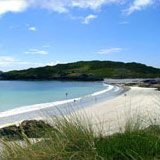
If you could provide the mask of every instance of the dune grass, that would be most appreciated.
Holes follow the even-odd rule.
[[[124,133],[117,133],[109,136],[95,133],[91,125],[87,122],[80,120],[62,118],[54,120],[53,128],[44,128],[44,134],[42,139],[38,140],[34,143],[22,133],[23,139],[24,139],[23,143],[17,142],[16,141],[10,142],[3,140],[2,142],[4,146],[2,151],[0,155],[0,160],[152,160],[156,160],[160,159],[160,125],[151,125],[145,129],[140,127],[139,128],[140,124],[127,123]]]

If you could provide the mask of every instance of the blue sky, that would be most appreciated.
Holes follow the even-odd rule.
[[[16,69],[21,69],[49,65],[54,65],[58,63],[64,63],[82,60],[108,60],[130,62],[135,61],[160,68],[160,46],[160,1],[158,0],[0,0],[0,70],[6,71]]]

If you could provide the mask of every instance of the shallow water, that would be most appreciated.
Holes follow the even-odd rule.
[[[72,81],[68,82],[60,81],[0,81],[0,112],[6,111],[12,109],[14,109],[18,107],[31,105],[45,103],[58,101],[80,97],[82,97],[102,90],[107,88],[109,86],[107,86],[100,82],[76,82]],[[66,98],[66,93],[68,93],[68,94]]]

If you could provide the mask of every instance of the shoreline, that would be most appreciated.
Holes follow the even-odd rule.
[[[60,117],[63,116],[70,118],[74,118],[74,116],[81,118],[82,118],[82,121],[86,119],[87,121],[87,118],[95,130],[104,128],[103,129],[104,134],[110,135],[118,132],[122,132],[125,127],[126,123],[131,120],[135,121],[140,115],[144,121],[155,117],[154,113],[158,113],[157,107],[159,110],[158,105],[154,104],[155,98],[160,97],[160,92],[155,89],[157,88],[130,87],[130,89],[129,89],[124,86],[123,90],[118,94],[110,97],[108,98],[104,96],[102,99],[99,99],[95,102],[92,98],[92,102],[89,106],[89,103],[84,104],[78,105],[74,103],[65,105],[60,108],[51,108],[46,110],[46,114],[35,111],[36,112],[30,113],[18,114],[17,117],[23,119],[16,120],[16,117],[12,116],[6,117],[11,120],[9,121],[11,122],[6,123],[5,119],[3,125],[1,122],[0,128],[8,127],[13,125],[17,125],[18,126],[21,122],[29,120],[42,120],[47,121],[52,116]],[[100,95],[101,96],[104,94]],[[52,113],[50,112],[53,111]]]
[[[82,108],[86,108],[91,106],[95,104],[93,103],[99,103],[100,101],[104,101],[110,99],[111,99],[122,93],[125,89],[121,87],[107,84],[109,87],[106,89],[92,93],[92,94],[77,98],[60,101],[53,102],[49,103],[39,104],[28,106],[21,107],[3,112],[0,113],[0,128],[14,124],[18,124],[23,121],[25,120],[38,119],[43,119],[44,115],[52,116],[61,115],[62,115],[62,112],[65,115],[67,115],[78,110]],[[10,119],[12,119],[13,122],[12,123]],[[6,120],[6,124],[5,122]]]
[[[120,132],[125,128],[126,123],[132,120],[133,120],[133,122],[137,121],[138,118],[142,118],[145,121],[153,120],[154,121],[156,117],[156,114],[160,113],[159,110],[159,106],[157,102],[160,100],[160,92],[155,89],[157,88],[150,88],[134,87],[130,87],[130,90],[126,91],[125,93],[118,96],[113,99],[107,100],[109,101],[104,101],[94,105],[88,108],[84,108],[75,112],[76,116],[81,117],[87,117],[95,130],[102,128],[104,129],[104,134],[112,134]]]

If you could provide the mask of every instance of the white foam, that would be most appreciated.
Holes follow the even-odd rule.
[[[74,102],[75,100],[79,100],[82,98],[74,98],[76,99],[71,99],[67,100],[59,101],[48,103],[44,103],[38,104],[27,106],[19,107],[14,109],[8,110],[10,111],[1,112],[0,114],[0,118],[5,117],[6,117],[19,114],[25,113],[33,111],[40,110],[46,108],[52,107],[65,104],[68,103]]]
[[[119,91],[121,89],[117,86],[115,86],[114,91],[115,92]]]
[[[75,103],[73,102],[78,101],[84,98],[82,97],[78,98],[77,98],[65,100],[53,102],[47,103],[37,104],[28,106],[24,106],[13,109],[6,111],[0,113],[0,118],[7,117],[20,114],[30,112],[39,110],[47,108],[54,107],[65,104],[70,103]],[[106,93],[107,92],[111,91],[114,87],[115,86],[107,85],[108,87],[107,89],[93,93],[93,94],[87,96],[83,96],[86,97],[95,96]]]
[[[106,85],[109,87],[107,89],[97,92],[96,92],[92,94],[91,95],[91,96],[95,96],[106,93],[107,92],[113,89],[115,87],[111,85]]]

